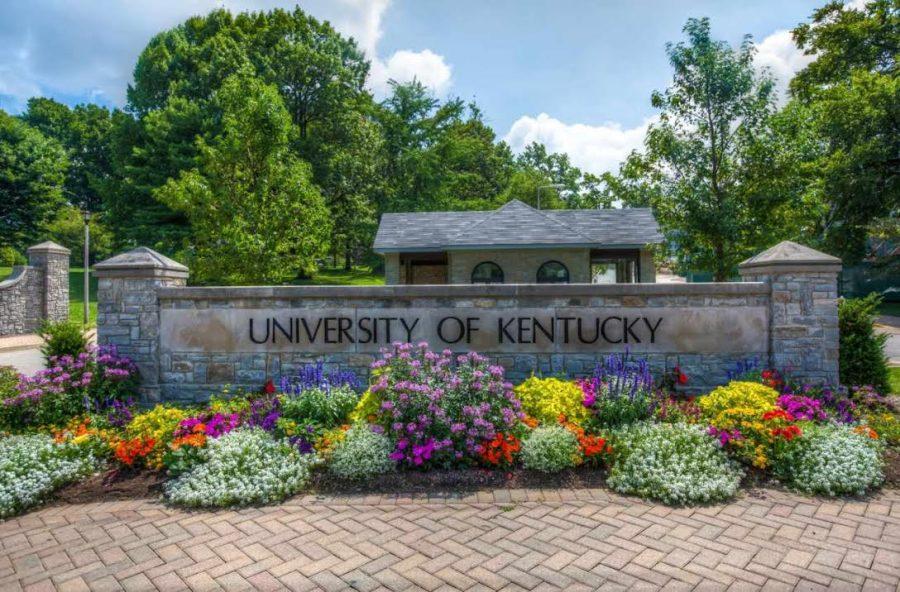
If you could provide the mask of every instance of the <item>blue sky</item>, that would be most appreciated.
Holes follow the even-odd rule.
[[[759,44],[759,63],[770,68],[782,86],[809,60],[794,47],[788,32],[825,0],[554,0],[307,0],[299,5],[317,17],[330,20],[341,32],[355,37],[373,61],[371,88],[380,97],[388,78],[420,78],[440,96],[456,95],[479,102],[490,125],[518,151],[530,141],[543,141],[552,150],[568,152],[577,165],[596,172],[611,169],[640,142],[655,113],[649,103],[650,92],[666,87],[671,75],[664,51],[665,43],[682,39],[681,28],[689,17],[709,16],[716,36],[737,45],[746,32]],[[277,0],[14,0],[0,4],[0,109],[19,112],[28,96],[40,94],[71,104],[91,100],[108,105],[121,105],[136,56],[154,33],[183,21],[187,17],[222,5],[235,11],[295,5]]]

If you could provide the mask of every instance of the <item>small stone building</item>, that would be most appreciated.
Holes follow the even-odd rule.
[[[374,243],[374,251],[385,257],[385,279],[387,284],[455,284],[488,283],[527,284],[538,283],[654,283],[656,275],[650,247],[663,239],[650,209],[537,210],[516,199],[493,211],[391,213],[383,215]]]

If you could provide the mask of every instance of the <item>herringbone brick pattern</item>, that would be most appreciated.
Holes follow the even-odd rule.
[[[897,590],[900,583],[900,491],[888,490],[873,498],[859,501],[814,500],[771,490],[756,491],[730,504],[690,509],[673,509],[596,490],[516,490],[446,498],[382,497],[300,497],[278,506],[231,511],[185,512],[151,501],[115,502],[49,507],[0,524],[0,590],[283,590],[626,590],[751,590]]]

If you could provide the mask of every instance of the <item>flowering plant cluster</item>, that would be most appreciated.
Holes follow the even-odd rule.
[[[640,422],[617,431],[614,435],[616,453],[607,482],[615,491],[658,500],[675,505],[706,503],[729,499],[736,494],[743,472],[706,433],[702,426],[695,425]]]
[[[119,355],[114,346],[104,346],[83,352],[75,356],[67,355],[49,358],[49,367],[29,377],[25,376],[20,377],[14,395],[0,401],[0,425],[12,430],[41,425],[63,426],[73,417],[87,413],[105,410],[117,400],[122,400],[135,388],[137,377],[137,368],[130,359]]]
[[[561,415],[567,420],[581,424],[589,417],[589,413],[583,404],[583,394],[579,385],[569,381],[551,377],[543,378],[533,376],[516,387],[514,392],[521,402],[523,411],[538,420],[545,423],[555,423]]]
[[[328,466],[331,472],[341,478],[352,480],[365,480],[394,469],[396,464],[389,457],[393,446],[390,441],[384,434],[373,431],[369,425],[363,424],[357,424],[347,430],[342,439],[333,446]]]
[[[60,486],[90,474],[96,465],[96,460],[89,449],[67,442],[57,444],[51,436],[40,434],[0,437],[0,519],[5,518],[37,504]]]
[[[494,438],[481,444],[479,453],[483,462],[489,466],[496,467],[508,467],[514,464],[516,456],[521,449],[521,441],[513,434],[500,432]]]
[[[505,381],[503,367],[488,364],[486,358],[474,352],[458,356],[454,361],[449,351],[438,353],[430,351],[424,342],[416,346],[404,343],[395,343],[392,348],[383,350],[381,358],[372,364],[376,379],[368,391],[381,402],[373,420],[395,443],[391,458],[397,462],[417,467],[459,464],[477,461],[483,442],[492,440],[499,432],[507,432],[516,425],[522,416],[521,403],[514,393],[511,384]]]
[[[848,426],[825,424],[807,427],[803,434],[784,446],[774,458],[773,467],[776,476],[791,487],[803,493],[835,496],[844,494],[861,495],[880,484],[884,478],[880,447],[876,434]]]
[[[594,373],[589,379],[578,381],[582,394],[582,405],[591,412],[593,422],[603,428],[614,428],[649,419],[654,412],[653,381],[648,362],[643,358],[633,359],[626,351],[625,355],[611,354],[595,367]]]
[[[185,473],[166,483],[165,488],[166,497],[172,502],[179,505],[204,507],[269,503],[280,500],[300,490],[308,481],[311,467],[315,461],[310,455],[302,455],[285,441],[278,441],[259,428],[243,428],[228,433],[217,439],[210,440],[202,455],[202,461]]]
[[[524,468],[545,472],[556,472],[577,466],[583,462],[577,437],[573,432],[560,425],[550,425],[535,428],[527,437],[522,446],[521,456]]]

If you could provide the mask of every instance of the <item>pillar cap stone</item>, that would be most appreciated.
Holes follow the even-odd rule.
[[[27,248],[26,253],[30,254],[33,253],[54,253],[68,255],[72,252],[63,246],[51,241],[46,241]]]
[[[841,268],[841,259],[791,241],[783,241],[751,258],[747,259],[739,265],[741,275],[752,275],[761,273],[808,272],[839,272]]]
[[[120,254],[94,265],[94,272],[96,277],[134,277],[157,278],[187,278],[190,270],[185,266],[147,247],[139,247],[130,251]]]

